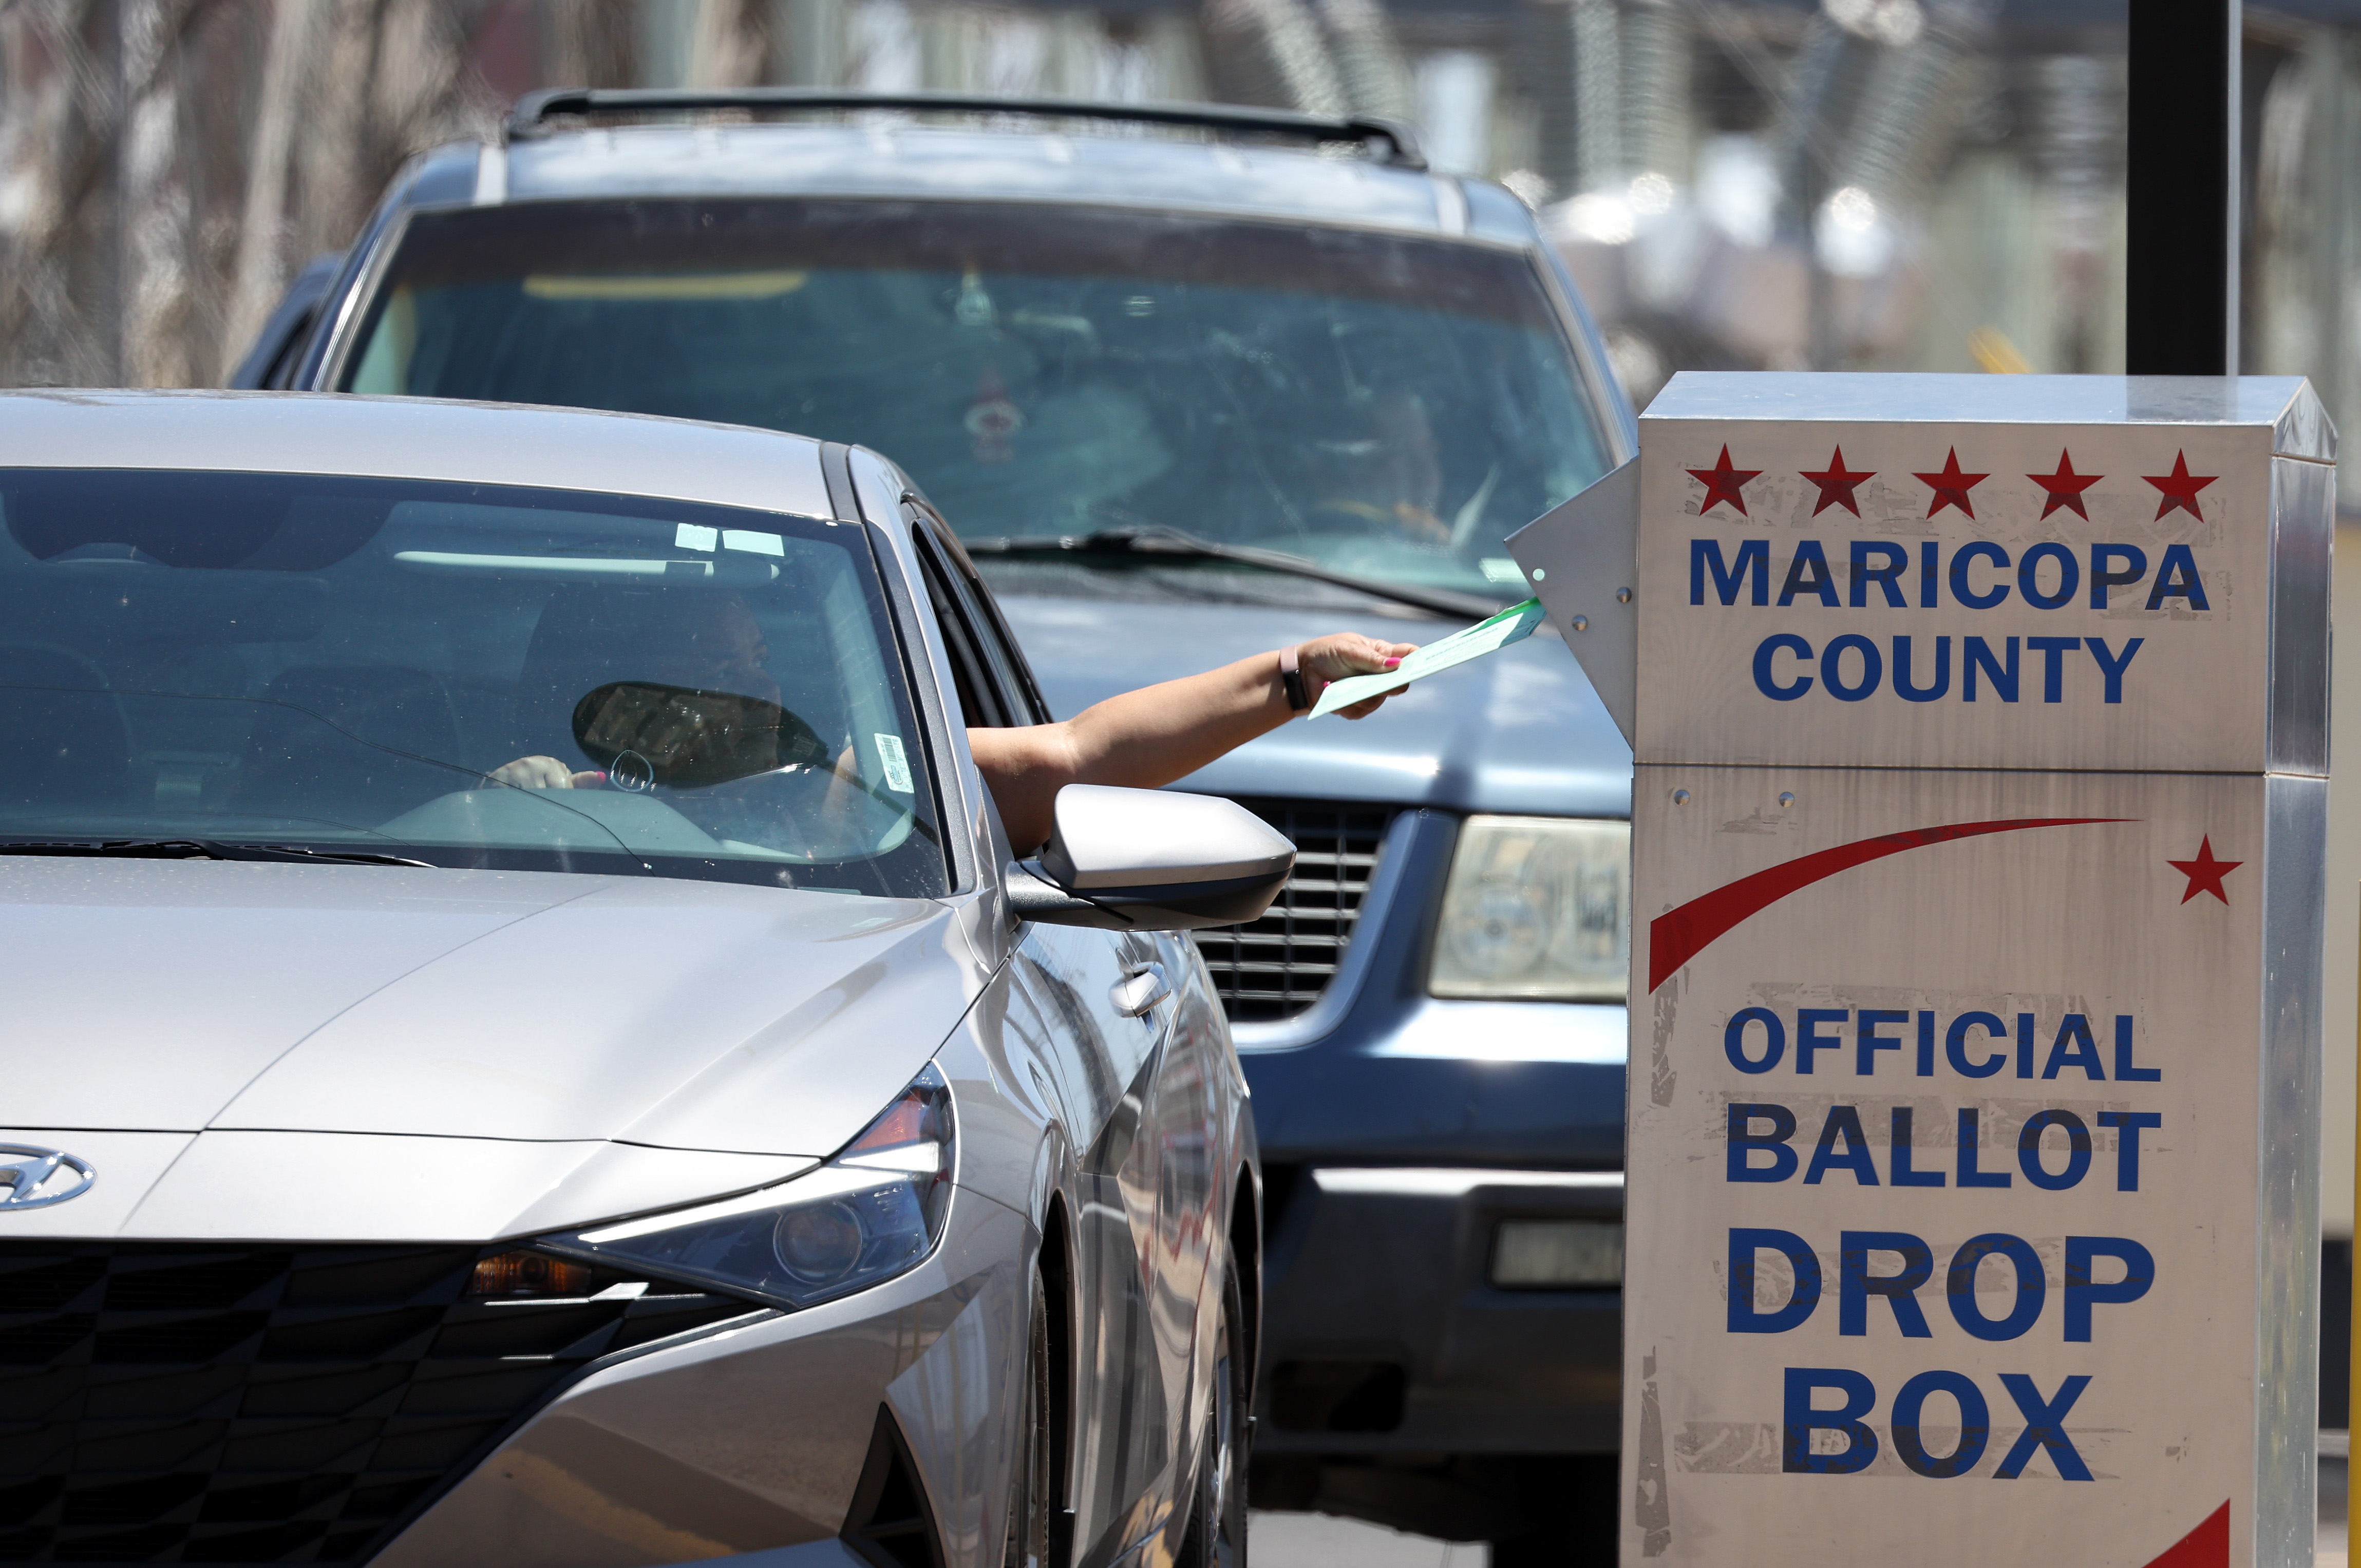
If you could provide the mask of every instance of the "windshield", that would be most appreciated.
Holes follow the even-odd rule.
[[[0,470],[0,715],[16,740],[0,784],[0,846],[181,839],[390,854],[441,864],[701,877],[904,896],[939,896],[946,887],[927,761],[862,531],[784,514],[558,491],[326,477],[143,471]]]
[[[1514,252],[1347,229],[1089,209],[947,202],[643,202],[546,203],[414,215],[344,371],[346,389],[598,407],[768,426],[876,447],[911,472],[968,539],[1060,537],[1145,525],[1287,552],[1357,577],[1490,594],[1524,591],[1502,538],[1604,473],[1606,444],[1589,423],[1572,354],[1528,258]]]

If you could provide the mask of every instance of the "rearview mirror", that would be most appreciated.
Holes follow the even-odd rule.
[[[1180,930],[1238,924],[1259,917],[1285,885],[1296,851],[1287,838],[1234,802],[1215,796],[1073,784],[1060,790],[1053,805],[1054,832],[1038,858],[1009,866],[1005,881],[1017,916],[1049,923],[1137,930]]]
[[[610,784],[628,790],[704,787],[796,765],[828,766],[832,759],[809,724],[775,703],[749,696],[631,680],[602,685],[584,696],[575,708],[571,726],[581,751],[609,772]]]

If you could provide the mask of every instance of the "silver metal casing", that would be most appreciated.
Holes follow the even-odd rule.
[[[2311,1561],[2315,1419],[2319,1084],[2328,598],[2334,436],[2307,385],[2291,379],[1682,375],[1643,418],[1638,508],[1635,842],[1622,1562],[1708,1564],[1955,1560],[2292,1563]]]

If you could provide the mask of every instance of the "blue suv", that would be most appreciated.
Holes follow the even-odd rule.
[[[939,507],[1021,646],[970,652],[1030,669],[1050,711],[1338,629],[1424,642],[1527,593],[1501,539],[1632,455],[1637,429],[1570,280],[1525,206],[1500,186],[1429,171],[1404,127],[1246,110],[757,91],[544,93],[523,102],[500,141],[437,149],[401,174],[351,250],[301,278],[237,378],[241,384],[607,408],[785,429],[889,453]],[[1301,847],[1290,889],[1263,920],[1198,938],[1228,1007],[1256,1113],[1267,1175],[1254,1494],[1258,1506],[1329,1510],[1446,1538],[1492,1540],[1500,1568],[1611,1540],[1619,1395],[1630,751],[1571,657],[1547,631],[1503,654],[1422,684],[1367,720],[1301,722],[1244,748],[1180,786],[1235,796]]]

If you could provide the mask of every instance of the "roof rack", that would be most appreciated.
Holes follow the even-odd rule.
[[[1329,118],[1280,110],[1217,104],[1113,102],[923,92],[890,93],[793,88],[737,89],[555,89],[534,92],[520,99],[505,127],[509,139],[549,135],[548,121],[557,116],[735,110],[779,112],[873,111],[956,113],[1088,119],[1274,135],[1317,142],[1360,141],[1378,161],[1393,167],[1422,171],[1428,167],[1413,129],[1400,122],[1372,116]]]

